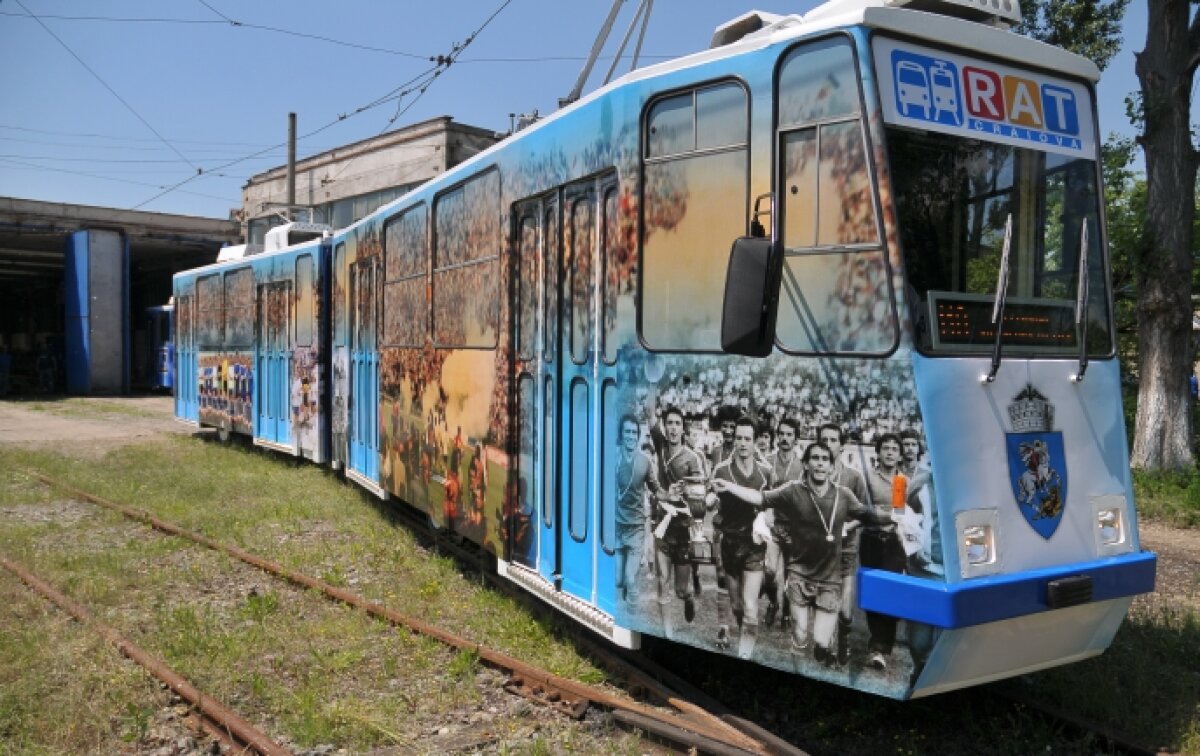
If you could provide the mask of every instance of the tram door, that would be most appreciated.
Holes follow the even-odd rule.
[[[258,285],[257,298],[257,322],[256,386],[254,432],[255,437],[276,444],[290,444],[289,394],[290,390],[290,322],[291,286],[287,281]]]
[[[545,495],[541,484],[546,446],[539,437],[545,393],[540,389],[544,354],[542,331],[544,306],[542,237],[544,214],[542,201],[535,200],[518,205],[514,210],[513,242],[515,275],[515,298],[511,321],[516,402],[511,426],[514,430],[516,458],[515,495],[517,511],[509,513],[508,538],[508,559],[532,569],[539,567],[539,537],[552,533],[543,520]],[[555,566],[550,563],[547,575],[554,572]]]
[[[597,349],[596,340],[598,213],[596,182],[590,181],[564,188],[562,203],[560,249],[555,261],[559,302],[557,325],[558,409],[557,433],[559,506],[557,531],[562,590],[593,604],[596,600],[596,574],[598,554],[598,509],[599,432],[596,390]]]
[[[540,339],[536,349],[543,355],[536,397],[539,421],[536,465],[538,472],[538,540],[537,559],[539,572],[549,580],[558,581],[561,576],[559,538],[559,511],[558,468],[562,454],[559,442],[559,362],[559,280],[558,265],[561,236],[561,216],[560,203],[556,194],[544,201],[540,208],[541,232],[540,236],[541,308]]]
[[[372,256],[350,265],[351,299],[350,309],[351,321],[349,439],[349,470],[372,483],[378,483],[379,465],[378,442],[378,418],[379,396],[377,336],[377,303],[380,256]]]
[[[175,411],[177,417],[198,422],[198,396],[197,354],[193,329],[194,319],[193,294],[184,294],[176,298],[176,312],[174,341],[176,346],[175,357],[177,366],[175,373]]]

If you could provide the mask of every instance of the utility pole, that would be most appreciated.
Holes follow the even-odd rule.
[[[296,142],[296,113],[292,112],[288,114],[288,148],[286,190],[287,194],[286,201],[288,218],[293,220],[292,215],[293,207],[296,203],[295,184]]]

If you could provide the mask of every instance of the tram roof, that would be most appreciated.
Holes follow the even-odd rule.
[[[777,15],[753,11],[719,27],[713,41],[721,39],[721,30],[734,26],[741,20],[757,15],[766,23],[762,27],[732,42],[633,71],[586,95],[576,102],[529,127],[530,131],[538,129],[563,114],[588,103],[626,84],[837,29],[859,26],[890,32],[965,52],[1009,60],[1020,66],[1041,69],[1094,82],[1100,79],[1100,69],[1090,59],[1002,28],[956,16],[888,5],[898,0],[832,0],[803,15]],[[459,166],[455,170],[486,157],[492,150],[503,146],[502,142]],[[947,7],[954,7],[949,0],[942,0]],[[927,5],[934,6],[937,0],[927,0]]]
[[[522,130],[522,135],[536,131],[563,116],[627,84],[811,36],[823,32],[855,26],[863,26],[929,42],[942,47],[1009,60],[1020,66],[1042,69],[1094,82],[1100,79],[1100,70],[1091,60],[1008,30],[967,18],[891,5],[905,0],[832,0],[804,14],[778,15],[752,11],[719,27],[714,42],[721,38],[721,30],[734,26],[741,20],[757,14],[766,24],[732,42],[632,71],[589,93],[577,101]],[[430,181],[444,181],[468,174],[474,166],[491,159],[495,152],[504,148],[505,142],[501,141]],[[922,0],[928,7],[962,5],[971,0]],[[334,232],[337,237],[367,221],[369,216]],[[407,197],[401,196],[385,207],[405,202]]]

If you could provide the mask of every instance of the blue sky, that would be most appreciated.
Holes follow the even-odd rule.
[[[554,112],[558,98],[570,91],[610,5],[609,1],[511,0],[420,98],[414,93],[355,114],[357,109],[410,86],[431,68],[430,56],[448,55],[502,6],[505,0],[336,0],[0,0],[0,196],[219,217],[240,204],[240,189],[249,176],[286,162],[285,141],[288,111],[297,112],[299,135],[329,127],[298,142],[299,157],[382,133],[394,116],[396,126],[447,114],[464,123],[505,132],[512,112]],[[642,55],[653,62],[706,48],[715,26],[755,7],[779,13],[806,12],[818,3],[747,0],[656,0]],[[1134,0],[1125,19],[1125,45],[1099,86],[1100,134],[1133,132],[1124,114],[1124,96],[1137,89],[1132,51],[1144,47],[1145,4]],[[611,51],[628,26],[637,3],[627,0],[608,44]],[[611,60],[602,59],[586,89],[597,86]],[[265,149],[267,153],[209,174],[215,167]],[[163,190],[196,175],[199,167],[207,172],[168,193]]]

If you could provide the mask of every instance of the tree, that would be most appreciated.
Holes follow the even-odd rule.
[[[1142,132],[1138,139],[1146,157],[1146,224],[1141,243],[1134,248],[1139,340],[1139,393],[1131,466],[1152,469],[1186,469],[1193,466],[1191,442],[1191,403],[1188,378],[1193,368],[1191,283],[1193,275],[1194,222],[1198,157],[1190,127],[1191,86],[1200,57],[1200,12],[1192,16],[1189,0],[1148,0],[1146,48],[1136,55],[1135,69],[1141,86],[1140,113]]]
[[[1033,0],[1022,3],[1022,22],[1013,30],[1091,59],[1100,69],[1104,69],[1121,47],[1121,24],[1129,0],[1112,0],[1105,2],[1098,0]]]

